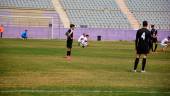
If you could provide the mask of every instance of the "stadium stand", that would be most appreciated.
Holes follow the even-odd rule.
[[[3,13],[5,11],[9,13],[11,15],[4,16],[0,16],[1,24],[3,21],[3,24],[10,26],[28,26],[29,23],[29,26],[48,26],[48,25],[50,21],[50,19],[48,20],[42,20],[42,18],[34,18],[35,17],[42,17],[44,12],[45,11],[37,10],[23,10],[19,9],[21,10],[12,9],[8,10],[0,10],[0,13]],[[7,19],[3,19],[4,17],[9,18]],[[28,18],[29,16],[33,18],[29,18]]]
[[[0,13],[3,13],[0,15],[3,15],[4,11],[7,11],[6,14],[8,11],[9,15],[7,16],[18,16],[20,17],[13,19],[11,19],[11,24],[14,25],[18,25],[22,26],[21,25],[25,26],[28,25],[28,21],[29,22],[29,26],[48,26],[51,21],[47,20],[42,20],[42,18],[36,18],[36,21],[35,18],[18,18],[21,17],[25,16],[29,16],[46,17],[43,15],[47,12],[45,11],[50,11],[54,13],[54,11],[55,11],[52,3],[51,0],[0,0]],[[4,9],[9,9],[7,10],[2,10]],[[5,22],[3,18],[1,21],[3,20]]]
[[[123,14],[120,10],[120,9],[114,1],[115,0],[60,0],[61,3],[66,12],[67,13],[71,23],[73,23],[79,26],[83,26],[84,25],[90,28],[131,28],[131,27],[127,19],[126,15]]]
[[[49,10],[53,10],[53,5],[51,1],[52,0],[0,0],[0,8],[17,8],[32,9],[38,9]]]
[[[154,25],[159,26],[159,28],[164,29],[169,29],[170,27],[170,0],[125,0],[127,5],[138,21],[141,22],[144,20],[146,20],[152,24],[156,24]]]
[[[52,32],[54,34],[52,30],[56,30],[55,31],[57,35],[58,29],[60,27],[62,28],[63,26],[60,20],[58,13],[55,11],[52,3],[51,0],[0,0],[0,24],[2,24],[5,26],[6,32],[4,33],[4,37],[11,38],[19,38],[19,32],[24,31],[22,30],[28,29],[29,33],[29,38],[43,38],[47,39],[49,38],[53,38]],[[52,29],[51,27],[52,25]]]

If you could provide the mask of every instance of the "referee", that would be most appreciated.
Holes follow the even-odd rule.
[[[145,72],[145,67],[147,54],[149,53],[151,41],[151,34],[149,30],[147,29],[148,23],[147,21],[143,21],[143,28],[139,29],[136,34],[135,46],[136,50],[136,57],[134,67],[134,71],[135,73],[139,62],[139,60],[141,56],[142,55],[143,55],[142,66],[142,71],[140,72]]]
[[[71,52],[73,40],[73,35],[75,27],[75,25],[74,24],[70,24],[70,29],[66,32],[67,40],[67,56],[66,57],[69,61],[71,58],[70,55],[71,57]]]

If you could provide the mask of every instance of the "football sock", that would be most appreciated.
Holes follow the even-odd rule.
[[[155,47],[154,52],[155,52],[157,48],[157,44],[155,44]]]
[[[69,57],[71,55],[71,51],[69,51]]]
[[[67,51],[67,56],[70,56],[70,51]]]
[[[154,52],[153,45],[152,43],[151,49],[152,47],[152,52]]]
[[[142,65],[142,69],[144,72],[146,63],[146,58],[143,58]]]
[[[136,58],[135,61],[134,70],[138,69],[137,68],[137,66],[139,62],[139,58]]]

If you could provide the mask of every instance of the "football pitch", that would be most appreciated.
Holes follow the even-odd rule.
[[[170,46],[166,52],[162,52],[152,53],[148,55],[146,70],[145,74],[140,72],[141,68],[141,60],[136,73],[131,72],[133,65],[135,57],[134,42],[122,41],[103,41],[99,42],[95,41],[89,41],[89,48],[83,48],[79,47],[76,41],[74,41],[72,53],[72,61],[67,61],[64,57],[66,53],[65,42],[64,40],[31,40],[9,39],[0,39],[0,96],[170,96]],[[158,51],[161,49],[158,47]]]

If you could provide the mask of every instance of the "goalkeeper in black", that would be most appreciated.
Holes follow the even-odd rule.
[[[145,67],[147,54],[148,54],[150,50],[151,40],[151,34],[149,30],[147,29],[148,23],[147,21],[143,21],[143,28],[139,29],[136,34],[135,46],[136,50],[136,57],[134,66],[134,70],[133,70],[135,73],[139,62],[139,60],[141,56],[142,55],[143,55],[142,66],[142,71],[140,72],[145,72]]]

